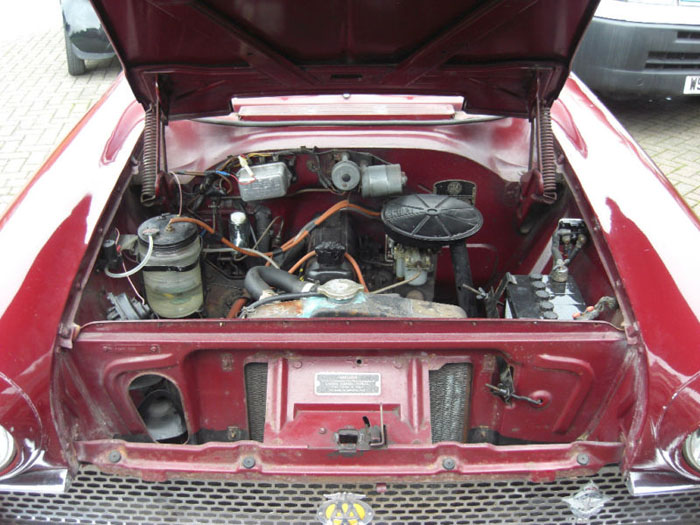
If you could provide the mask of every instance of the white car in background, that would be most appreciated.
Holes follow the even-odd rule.
[[[591,89],[608,94],[634,94],[650,96],[700,95],[700,0],[602,0],[574,59],[573,70]]]

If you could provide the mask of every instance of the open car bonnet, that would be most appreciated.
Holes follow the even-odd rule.
[[[125,70],[129,82],[139,102],[147,106],[159,99],[165,114],[172,119],[230,113],[232,97],[285,95],[364,93],[462,95],[468,112],[523,116],[530,115],[537,99],[548,105],[556,98],[568,75],[573,54],[598,2],[589,0],[494,0],[447,2],[428,0],[401,0],[381,3],[374,0],[270,0],[262,2],[257,0],[92,0]]]

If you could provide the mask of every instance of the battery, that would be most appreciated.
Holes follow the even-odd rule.
[[[548,275],[531,274],[529,275],[514,275],[506,287],[506,305],[505,314],[506,318],[523,318],[573,320],[574,314],[582,312],[586,309],[585,301],[574,279],[570,275],[566,282],[553,281]]]

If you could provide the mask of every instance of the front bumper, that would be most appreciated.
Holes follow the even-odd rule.
[[[69,493],[55,496],[17,493],[0,495],[0,522],[140,523],[186,523],[271,524],[306,525],[317,523],[316,512],[328,494],[350,492],[361,495],[374,512],[373,524],[390,524],[427,523],[438,525],[461,523],[497,524],[524,523],[550,524],[571,523],[574,517],[563,498],[572,496],[592,480],[603,495],[612,498],[588,523],[692,523],[700,513],[700,498],[690,493],[636,498],[630,495],[617,467],[606,467],[594,476],[540,483],[517,481],[495,481],[428,483],[403,482],[386,484],[366,482],[328,483],[298,479],[286,482],[173,480],[162,482],[149,482],[100,473],[95,467],[84,467],[74,481]]]
[[[690,75],[700,75],[700,26],[647,23],[594,18],[574,59],[573,68],[576,73],[588,86],[597,91],[608,93],[672,96],[682,95],[686,77]]]
[[[115,54],[110,43],[102,29],[98,28],[92,28],[77,32],[69,33],[69,40],[73,48],[73,52],[80,58],[84,60],[97,60],[111,58]]]

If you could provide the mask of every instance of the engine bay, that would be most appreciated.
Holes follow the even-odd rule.
[[[120,197],[109,216],[74,318],[80,333],[60,375],[70,384],[74,370],[87,381],[84,388],[110,405],[111,417],[76,422],[85,438],[162,445],[255,442],[267,445],[325,448],[350,458],[369,450],[390,451],[392,445],[567,443],[586,432],[623,355],[622,317],[600,254],[564,175],[568,167],[562,157],[547,201],[529,199],[527,143],[520,134],[528,130],[528,123],[513,119],[456,129],[431,138],[436,147],[392,147],[397,135],[387,132],[375,142],[345,129],[317,139],[318,146],[290,148],[275,130],[206,132],[206,124],[174,122],[167,158],[155,177],[149,177],[148,141],[136,151],[124,174]],[[490,132],[500,149],[481,148]],[[84,461],[99,461],[97,449],[82,455]],[[502,140],[504,133],[519,138],[512,148]],[[614,441],[607,433],[596,438]]]
[[[505,180],[471,160],[439,151],[303,148],[229,155],[204,170],[174,169],[149,180],[143,160],[134,160],[132,181],[105,241],[78,317],[83,322],[98,320],[96,311],[110,321],[204,318],[232,319],[261,318],[370,317],[415,318],[522,318],[551,320],[610,318],[617,307],[602,273],[590,269],[601,265],[590,246],[587,229],[563,184],[559,184],[560,198],[556,204],[534,206],[527,220],[518,220],[521,183]]]

